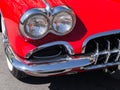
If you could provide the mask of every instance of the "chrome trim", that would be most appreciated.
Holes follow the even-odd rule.
[[[26,37],[34,40],[40,39],[47,35],[49,33],[53,33],[53,34],[61,36],[69,33],[72,31],[76,23],[76,18],[74,13],[71,9],[64,5],[63,6],[59,6],[52,8],[51,7],[49,3],[45,0],[42,1],[45,3],[46,7],[45,9],[41,8],[34,8],[29,10],[23,14],[20,20],[19,26],[21,34]],[[40,14],[44,16],[48,19],[49,26],[48,27],[48,31],[42,36],[38,38],[32,38],[27,35],[24,30],[25,23],[27,19],[33,15],[37,15],[35,14]],[[72,14],[73,21],[73,25],[70,31],[64,34],[61,34],[55,31],[52,24],[53,24],[53,20],[56,14],[60,13],[61,12],[66,12],[70,14],[71,16]]]
[[[97,65],[89,66],[87,67],[83,67],[84,70],[91,70],[103,68],[109,67],[117,65],[120,65],[120,62],[116,62],[114,63],[109,63]]]
[[[52,30],[53,28],[52,33],[53,33],[57,35],[62,36],[67,34],[71,32],[75,26],[76,22],[76,18],[75,14],[71,9],[66,6],[58,6],[54,8],[53,7],[52,14],[52,22],[51,20],[52,26]],[[72,24],[72,28],[70,30],[63,34],[58,32],[55,30],[54,29],[53,25],[53,21],[56,15],[62,12],[65,12],[72,16],[72,20],[73,20]]]
[[[3,15],[1,10],[0,9],[1,19],[1,27],[2,31],[1,29],[2,33],[3,43],[5,43],[9,42],[8,41],[7,35],[6,28]],[[5,45],[6,44],[4,44],[4,45]]]
[[[116,58],[115,61],[119,61],[118,60],[120,56],[120,40],[118,40],[119,45],[118,46],[118,51],[119,49],[118,54]]]
[[[40,8],[42,9],[32,8],[34,9],[31,9],[24,13],[20,20],[19,26],[21,34],[25,37],[35,40],[38,39],[40,39],[47,35],[49,28],[50,23],[49,19],[46,14],[44,9]],[[36,38],[31,37],[29,36],[25,33],[25,29],[26,21],[32,16],[34,15],[43,15],[45,18],[46,16],[46,18],[48,22],[48,28],[46,33],[40,37]]]
[[[102,37],[103,36],[112,35],[120,33],[120,30],[111,30],[113,31],[104,32],[93,35],[89,37],[83,42],[82,49],[82,53],[85,53],[86,46],[89,41],[95,38]]]
[[[14,55],[11,48],[11,50],[8,49],[10,49],[8,45],[5,49],[5,52],[7,57],[9,61],[13,66],[14,67],[19,70],[26,73],[26,74],[34,76],[47,76],[59,74],[70,72],[72,69],[77,68],[83,67],[89,65],[90,65],[95,61],[90,57],[89,56],[83,57],[77,57],[79,58],[73,57],[69,57],[63,58],[66,60],[64,61],[55,63],[43,64],[39,64],[27,65],[22,62],[21,62],[20,57],[18,61],[18,57],[17,59],[15,55],[14,57],[15,53]]]
[[[63,45],[66,49],[67,50],[69,55],[74,55],[74,51],[72,47],[68,42],[62,41],[55,41],[57,42],[46,43],[48,44],[41,45],[36,48],[32,50],[27,54],[25,58],[28,58],[34,53],[45,48],[56,45]]]
[[[115,61],[119,61],[118,60],[120,56],[120,49],[113,49],[115,50],[106,51],[98,52],[94,53],[96,54],[90,55],[94,58],[95,62],[94,64],[96,65],[98,60],[98,56],[101,55],[107,55],[107,57],[104,63],[104,64],[108,63],[109,58],[112,53],[118,53],[117,57],[116,57]]]
[[[49,16],[49,18],[52,14],[52,9],[50,5],[47,1],[48,0],[42,0],[46,6],[45,10],[46,9],[47,16]]]

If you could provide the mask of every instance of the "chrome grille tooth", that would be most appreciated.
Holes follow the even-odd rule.
[[[96,49],[97,47],[95,54],[94,53],[95,63],[93,64],[97,64],[97,62],[99,55],[99,46],[98,42],[95,41],[96,45]]]
[[[107,50],[107,57],[105,61],[105,63],[107,63],[111,54],[110,51],[110,42],[111,41],[107,40],[108,49]]]
[[[119,59],[120,55],[120,39],[117,39],[118,43],[118,54],[115,60],[116,63]]]

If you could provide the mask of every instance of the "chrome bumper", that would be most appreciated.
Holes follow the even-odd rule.
[[[90,65],[92,62],[91,63],[90,59],[86,59],[72,60],[58,63],[44,64],[38,65],[40,64],[36,65],[33,65],[29,66],[31,65],[26,65],[19,61],[14,58],[11,59],[12,62],[11,62],[13,66],[19,70],[24,72],[30,75],[35,76],[47,76],[59,74],[63,73],[68,72],[75,68],[81,68],[85,66]]]
[[[7,48],[6,47],[5,52],[7,57],[9,61],[12,65],[13,67],[29,75],[34,76],[49,76],[59,74],[70,72],[72,69],[79,68],[81,69],[85,66],[92,65],[90,64],[94,63],[93,59],[90,57],[85,56],[87,57],[77,57],[71,56],[73,57],[68,56],[62,59],[65,59],[60,61],[62,62],[57,62],[45,64],[41,64],[27,65],[23,63],[22,63],[20,59],[18,60],[17,58],[11,49]]]

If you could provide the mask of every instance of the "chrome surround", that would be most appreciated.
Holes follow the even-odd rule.
[[[31,9],[24,13],[20,20],[19,27],[20,27],[20,31],[24,37],[26,37],[34,40],[43,38],[43,37],[47,35],[49,28],[50,23],[49,19],[46,14],[44,9],[40,9],[34,8],[32,9]],[[25,29],[26,21],[31,17],[35,15],[41,15],[45,17],[46,17],[46,18],[48,22],[47,32],[43,35],[40,37],[36,38],[28,36],[25,32]]]
[[[63,6],[59,6],[52,8],[51,7],[49,3],[48,4],[47,0],[43,0],[43,1],[46,6],[46,8],[45,9],[41,8],[35,8],[31,9],[26,12],[25,11],[25,15],[24,13],[22,17],[21,17],[19,26],[21,34],[26,37],[34,40],[40,39],[47,35],[48,33],[52,33],[56,35],[62,36],[67,34],[71,32],[73,29],[76,23],[76,18],[74,13],[71,9],[64,5]],[[47,18],[48,20],[49,26],[48,27],[48,31],[42,36],[38,38],[34,38],[30,37],[26,34],[24,29],[25,23],[28,18],[33,15],[37,15],[35,14],[41,14]],[[69,32],[67,32],[64,34],[59,33],[56,31],[54,29],[52,23],[53,25],[53,20],[56,15],[57,14],[61,12],[66,12],[72,16],[73,20],[73,25],[70,31],[69,29]]]
[[[32,50],[27,54],[25,58],[28,58],[34,53],[45,48],[56,45],[63,45],[66,49],[67,50],[69,55],[74,55],[74,51],[71,45],[68,43],[64,41],[55,41],[57,42],[46,43],[48,44],[41,45],[36,48]]]
[[[102,37],[103,36],[112,35],[120,33],[120,30],[111,30],[113,31],[104,32],[93,35],[89,37],[83,42],[82,49],[82,53],[85,53],[86,46],[89,41],[95,38]]]
[[[5,46],[5,52],[9,62],[10,62],[12,66],[18,70],[19,70],[29,75],[34,76],[49,76],[59,74],[70,72],[72,69],[77,68],[81,68],[85,66],[91,65],[94,61],[90,56],[80,57],[69,57],[71,56],[63,58],[65,60],[61,60],[61,62],[43,64],[37,64],[29,65],[25,64],[22,62],[21,62],[22,60],[16,56],[15,55],[10,47],[11,46],[7,46],[6,48]]]
[[[3,42],[6,43],[8,42],[7,35],[6,28],[3,16],[2,11],[0,9],[1,19],[1,27],[2,31],[1,29],[2,32]]]
[[[84,67],[83,69],[86,70],[92,70],[96,69],[105,68],[113,66],[120,65],[120,62],[116,62],[114,63],[109,63],[97,65],[89,66]]]
[[[42,0],[46,6],[45,11],[46,9],[47,16],[51,17],[50,16],[52,15],[52,8],[48,2],[46,1],[48,0]]]
[[[76,22],[76,18],[74,13],[71,9],[66,6],[58,6],[54,8],[53,7],[52,14],[52,22],[51,20],[52,24],[53,31],[52,32],[57,35],[62,36],[67,34],[71,32],[75,26]],[[72,24],[72,28],[68,31],[65,33],[60,33],[55,30],[54,29],[53,25],[53,21],[56,15],[62,12],[65,12],[72,16],[73,23]]]

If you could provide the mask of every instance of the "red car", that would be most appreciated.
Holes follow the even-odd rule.
[[[90,70],[97,70],[101,69],[106,72],[110,73],[114,78],[120,78],[120,65],[119,67],[120,61],[120,0],[0,0],[1,25],[2,29],[4,46],[5,46],[5,52],[9,69],[12,74],[17,78],[22,78],[27,75],[36,76],[50,76],[57,75],[74,74],[80,72],[84,72]]]

